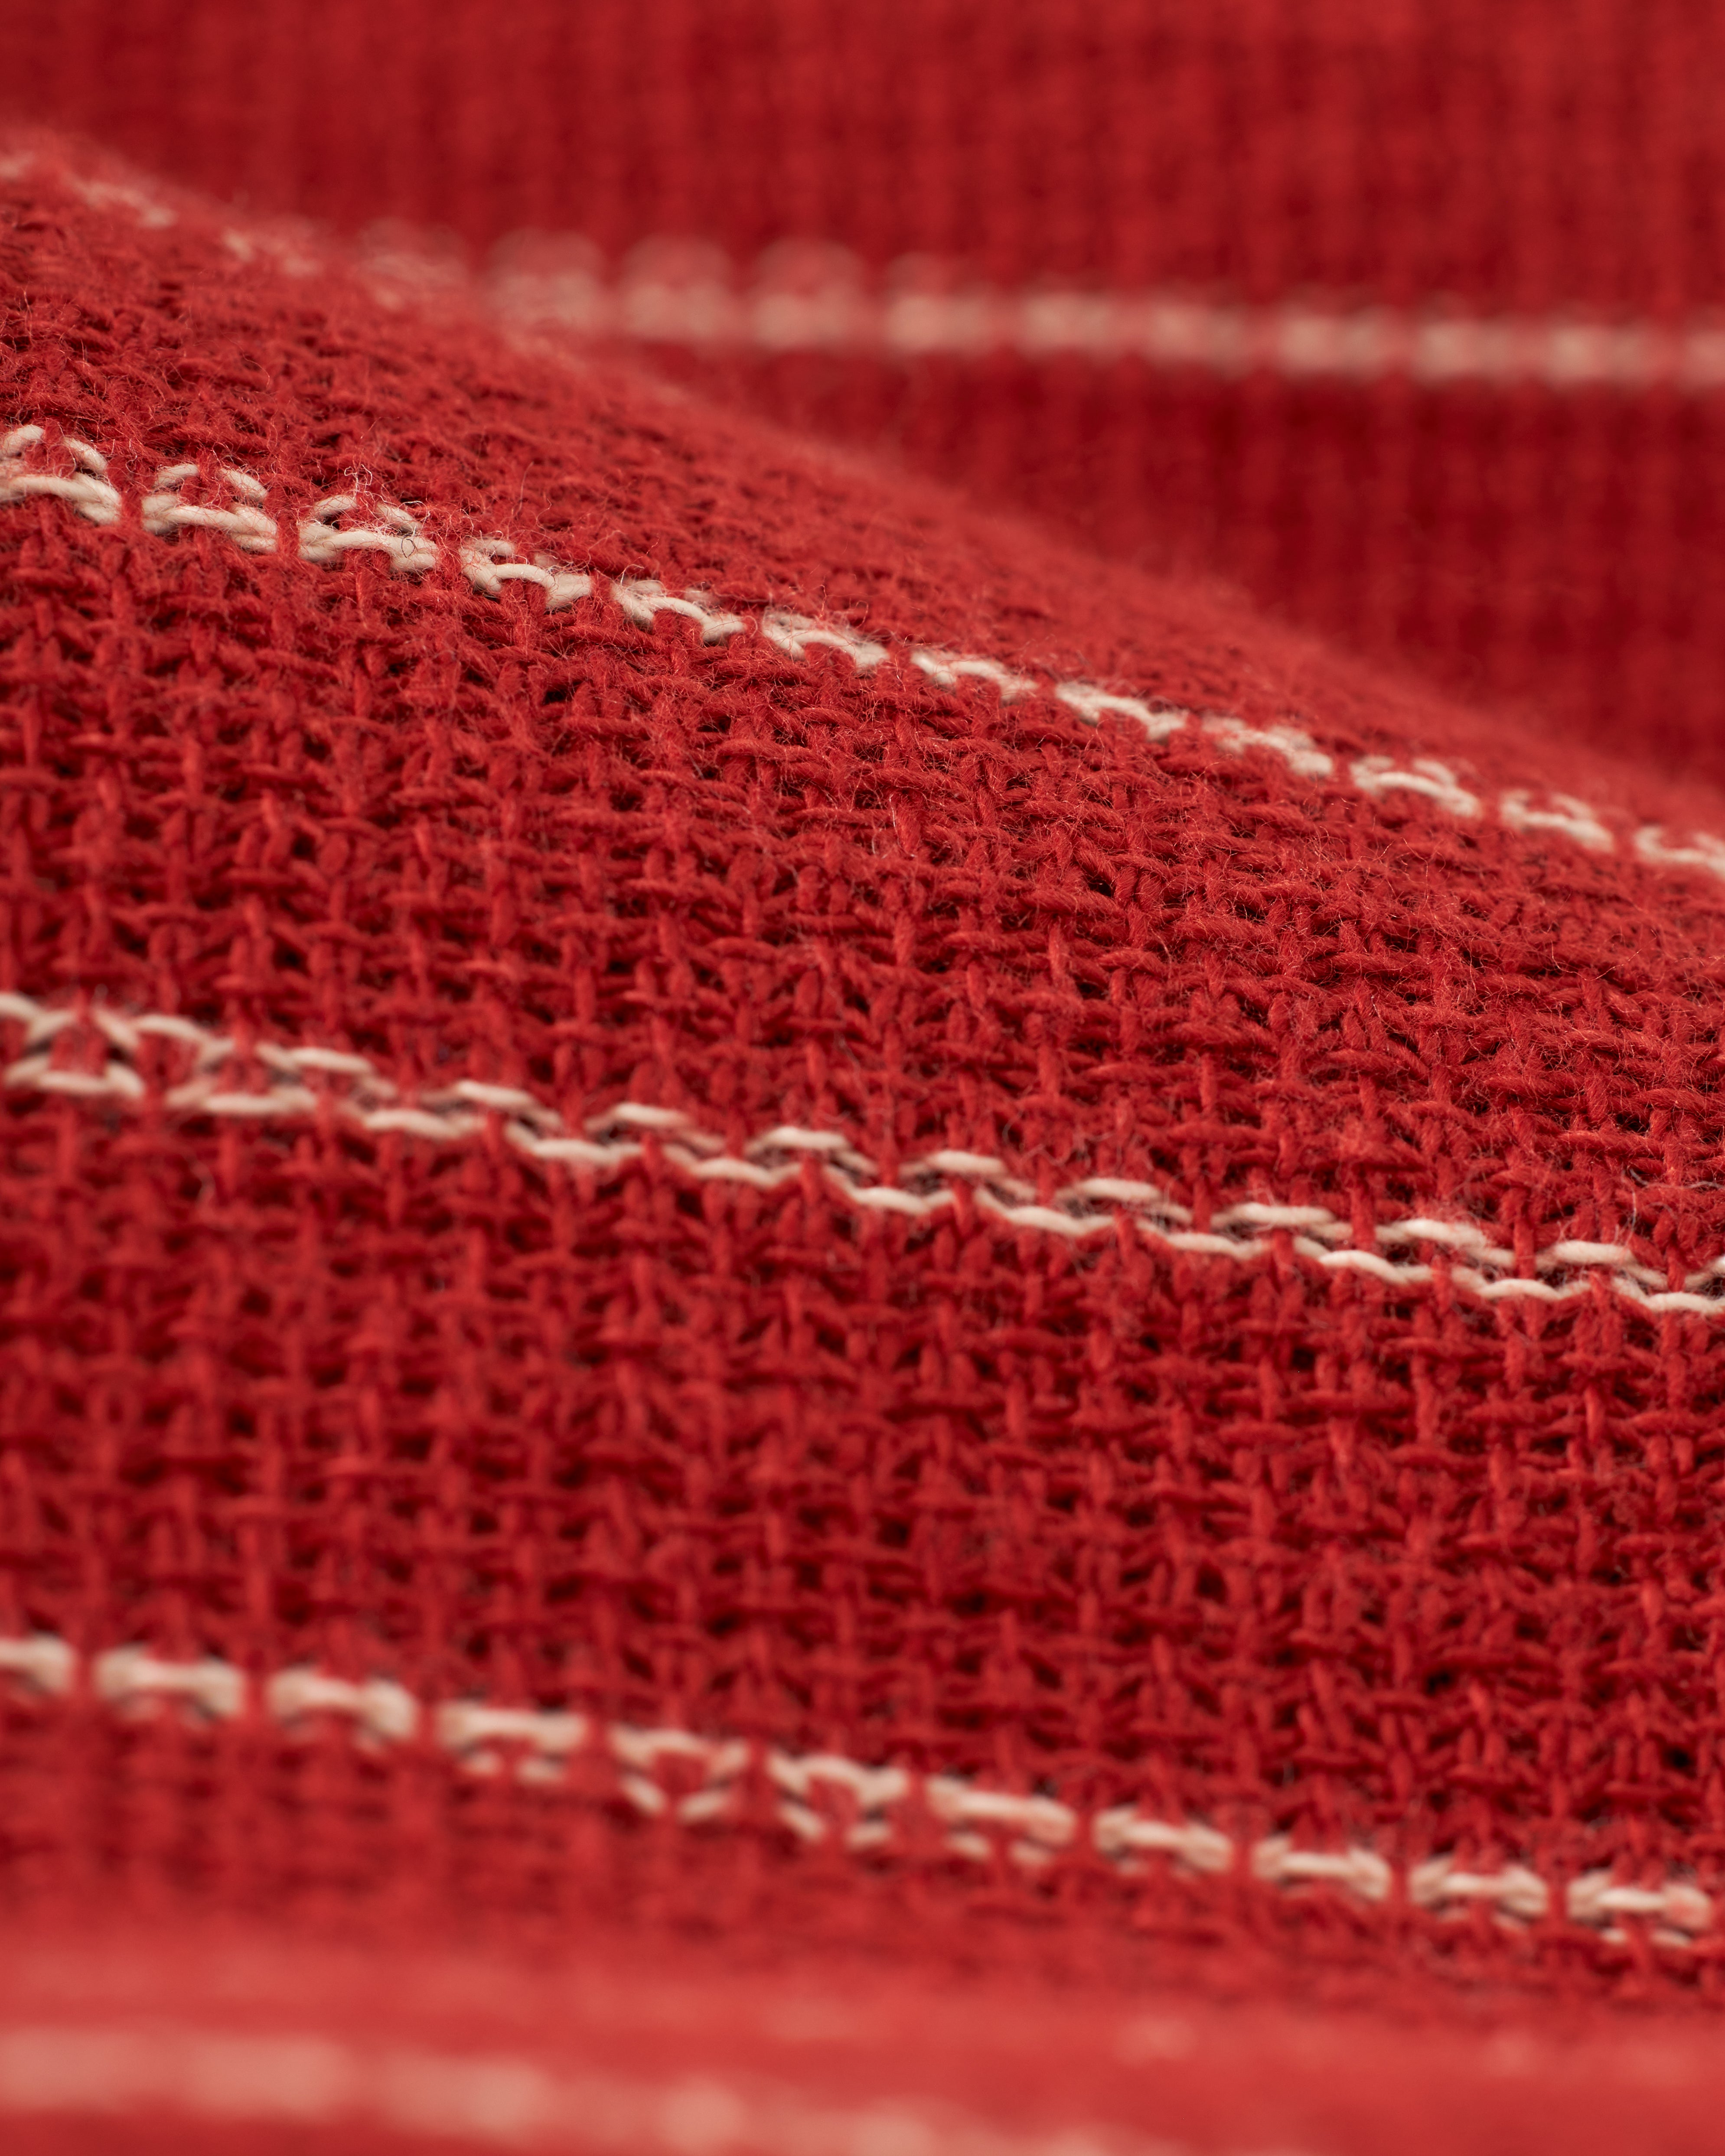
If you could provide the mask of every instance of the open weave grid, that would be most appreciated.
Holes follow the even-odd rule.
[[[220,1907],[372,1901],[398,1911],[765,1907],[775,1925],[876,1922],[908,1939],[947,1916],[1412,1972],[1445,1964],[1565,1983],[1712,1984],[1725,1836],[1716,1534],[1721,1355],[1717,957],[1725,893],[1688,821],[1725,814],[1574,758],[1562,781],[1666,841],[1604,853],[1529,747],[1181,590],[1109,571],[663,394],[377,312],[338,275],[293,278],[193,212],[17,163],[5,184],[8,422],[5,637],[0,1610],[7,1879],[25,1897],[189,1888]],[[1041,1835],[1037,1802],[1183,1834]],[[895,1809],[811,1760],[914,1777]],[[1558,802],[1513,827],[1456,802]],[[1091,718],[1040,683],[1101,683]],[[486,588],[485,562],[555,566]],[[560,1714],[606,1743],[541,1741]],[[773,640],[788,611],[832,640]]]
[[[1720,15],[1694,0],[1236,0],[1197,8],[1171,0],[60,0],[13,25],[0,99],[250,208],[321,218],[352,232],[388,218],[455,235],[477,257],[513,234],[578,234],[663,284],[760,283],[787,295],[849,279],[963,300],[974,286],[1337,310],[1356,326],[1471,322],[1511,348],[1530,327],[1550,364],[1507,362],[1498,379],[1419,380],[1399,362],[1094,359],[996,342],[919,356],[760,352],[672,362],[731,396],[893,451],[991,500],[1024,506],[1127,558],[1222,574],[1355,648],[1398,654],[1466,694],[1518,701],[1604,742],[1725,777],[1725,617],[1712,591],[1725,467],[1720,364],[1694,382],[1658,359],[1664,334],[1691,326],[1721,349]],[[1622,341],[1601,366],[1584,348],[1600,331]]]

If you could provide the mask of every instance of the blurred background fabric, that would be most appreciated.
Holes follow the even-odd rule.
[[[1119,558],[1242,586],[1259,605],[1443,686],[1680,774],[1725,778],[1725,613],[1717,593],[1725,463],[1725,143],[1717,118],[1725,16],[1692,0],[66,0],[12,23],[0,99],[13,114],[74,130],[145,167],[263,214],[296,217],[465,278],[560,334],[628,337],[670,372],[775,418],[878,450]]]

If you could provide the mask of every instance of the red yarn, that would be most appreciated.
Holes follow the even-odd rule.
[[[1190,592],[1096,563],[642,383],[377,308],[336,269],[293,275],[216,218],[36,163],[5,182],[6,388],[5,549],[0,1574],[6,1892],[53,1928],[118,1907],[369,1925],[392,1953],[490,1925],[516,1948],[603,1924],[652,1940],[708,1926],[783,1965],[862,1946],[922,1972],[983,1959],[1018,2012],[1049,1964],[1119,2000],[1149,1977],[1274,1997],[1307,1985],[1448,2013],[1462,1984],[1585,2017],[1625,1992],[1686,2012],[1716,1991],[1725,1838],[1714,1513],[1721,1352],[1717,985],[1725,804],[1541,748]],[[1193,2144],[1256,2131],[1221,2067]],[[1385,2108],[1335,2126],[1330,2148],[1382,2146]],[[990,2102],[978,2035],[946,2088]],[[473,1706],[573,1722],[468,1722]],[[128,2102],[153,2067],[107,2066]]]
[[[1240,1],[1197,9],[1166,0],[746,0],[557,1],[260,0],[244,9],[183,0],[63,0],[15,26],[0,98],[220,196],[358,230],[382,218],[455,234],[475,255],[519,231],[586,234],[613,264],[655,235],[715,242],[742,275],[778,242],[838,243],[871,277],[906,259],[953,280],[1383,311],[1404,320],[1629,331],[1642,346],[1715,316],[1722,281],[1719,13],[1692,0]],[[1514,702],[1568,734],[1725,780],[1725,628],[1710,568],[1722,550],[1721,363],[1697,379],[1577,375],[1571,351],[1556,377],[1421,383],[1393,364],[1376,378],[1021,356],[1006,350],[903,359],[768,352],[665,362],[768,413],[865,443],[1141,564],[1226,576],[1267,605],[1367,652],[1402,659],[1466,696]]]

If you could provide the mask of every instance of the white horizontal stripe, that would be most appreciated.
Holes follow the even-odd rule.
[[[511,321],[591,338],[624,338],[704,348],[845,353],[907,361],[929,355],[973,359],[1008,351],[1032,360],[1077,356],[1103,364],[1125,359],[1234,379],[1257,372],[1358,383],[1401,377],[1425,386],[1540,384],[1556,390],[1667,388],[1702,395],[1725,385],[1725,319],[1715,314],[1676,321],[1616,317],[1578,306],[1538,314],[1476,311],[1446,295],[1407,307],[1322,295],[1256,305],[1183,288],[1106,289],[1035,279],[1010,288],[966,279],[957,267],[914,257],[875,275],[850,252],[830,242],[779,241],[747,271],[713,245],[674,238],[644,240],[614,267],[582,235],[518,234],[501,243],[480,278],[439,237],[393,226],[360,247],[360,266],[387,300],[469,292]],[[240,262],[267,259],[289,276],[316,276],[343,259],[305,236],[229,225],[221,241]],[[177,223],[177,212],[146,182],[59,173],[86,206],[158,229]],[[23,177],[40,162],[30,151],[0,158],[0,177]]]
[[[952,2107],[902,2096],[824,2097],[788,2083],[663,2071],[634,2078],[606,2066],[554,2065],[516,2053],[358,2043],[324,2030],[196,2027],[151,2017],[142,2023],[40,2020],[0,2025],[0,2114],[102,2118],[120,2133],[127,2114],[138,2111],[219,2123],[229,2133],[252,2124],[291,2128],[295,2148],[308,2128],[355,2127],[413,2138],[520,2148],[660,2152],[661,2156],[1189,2156],[1189,2145],[1090,2123],[1022,2130]]]
[[[644,241],[614,269],[578,236],[554,241],[526,235],[502,243],[479,290],[506,320],[593,339],[621,338],[703,349],[823,352],[907,361],[936,356],[973,361],[1007,352],[1032,361],[1076,356],[1102,365],[1126,360],[1235,379],[1255,373],[1359,383],[1399,377],[1425,386],[1539,384],[1559,391],[1665,388],[1702,394],[1725,385],[1725,321],[1712,317],[1677,323],[1618,320],[1578,311],[1537,315],[1474,311],[1450,300],[1406,308],[1319,296],[1257,305],[1180,289],[1097,289],[1040,280],[1014,288],[963,280],[958,271],[916,261],[875,275],[840,248],[780,243],[747,272],[710,246],[661,240]],[[367,265],[385,286],[447,283],[454,266],[448,254],[418,254],[398,234]]]
[[[947,1214],[965,1199],[983,1216],[1014,1230],[1078,1242],[1126,1230],[1170,1253],[1250,1261],[1283,1250],[1329,1271],[1356,1271],[1399,1289],[1422,1288],[1438,1280],[1486,1301],[1521,1298],[1555,1304],[1589,1294],[1595,1281],[1650,1312],[1725,1316],[1725,1254],[1686,1275],[1680,1288],[1628,1245],[1560,1234],[1534,1254],[1531,1275],[1481,1222],[1417,1215],[1376,1225],[1373,1248],[1347,1247],[1351,1220],[1324,1206],[1246,1200],[1222,1209],[1199,1229],[1189,1209],[1153,1184],[1108,1177],[1082,1178],[1043,1199],[995,1157],[943,1148],[905,1163],[890,1183],[845,1134],[778,1124],[734,1153],[680,1111],[624,1101],[588,1118],[581,1132],[569,1132],[559,1111],[525,1090],[463,1080],[406,1096],[369,1059],[347,1050],[264,1042],[243,1050],[234,1040],[174,1015],[123,1014],[98,1002],[79,1009],[0,990],[0,1019],[22,1027],[21,1052],[0,1070],[0,1090],[179,1116],[257,1123],[304,1122],[327,1113],[375,1137],[398,1133],[441,1144],[474,1141],[497,1122],[505,1142],[526,1158],[611,1178],[643,1159],[649,1140],[664,1162],[693,1180],[773,1191],[809,1176],[858,1207],[921,1220]],[[146,1078],[136,1064],[156,1040],[181,1056],[181,1070]],[[55,1058],[82,1055],[82,1067]],[[1425,1257],[1387,1256],[1412,1248]]]
[[[1092,726],[1113,719],[1137,728],[1152,745],[1187,737],[1240,758],[1253,752],[1276,758],[1295,779],[1338,787],[1394,808],[1411,798],[1466,824],[1477,823],[1492,804],[1445,762],[1415,752],[1399,759],[1378,752],[1339,761],[1290,723],[1251,726],[1229,714],[1198,714],[1078,680],[1060,680],[1012,669],[989,657],[912,644],[894,644],[866,637],[843,621],[824,624],[774,608],[756,615],[732,611],[699,590],[670,593],[657,579],[608,579],[540,554],[531,565],[516,560],[514,542],[498,536],[464,538],[445,551],[425,528],[431,515],[343,494],[320,501],[296,525],[299,559],[331,568],[355,553],[378,553],[393,574],[414,578],[444,566],[452,552],[456,569],[480,596],[500,602],[512,583],[539,589],[547,615],[587,598],[608,602],[633,625],[651,633],[660,614],[691,624],[700,649],[726,649],[734,638],[754,636],[798,663],[829,650],[864,675],[891,660],[954,694],[993,693],[1004,705],[1043,694]],[[0,436],[0,507],[53,497],[100,526],[124,521],[125,497],[107,476],[106,459],[88,444],[69,437],[53,452],[42,428],[30,424]],[[139,506],[142,528],[166,542],[188,527],[216,532],[249,553],[277,552],[280,526],[262,508],[269,490],[251,474],[222,467],[211,481],[221,501],[194,503],[183,498],[196,468],[184,464],[162,469]],[[1618,841],[1599,811],[1565,792],[1520,787],[1501,790],[1494,804],[1502,828],[1519,835],[1559,835],[1594,853],[1615,852]],[[1725,839],[1649,824],[1626,833],[1632,857],[1645,866],[1725,881]]]
[[[396,1681],[377,1675],[357,1682],[300,1665],[255,1677],[213,1656],[179,1663],[134,1644],[83,1661],[67,1641],[41,1635],[0,1640],[0,1672],[41,1700],[69,1701],[83,1689],[130,1720],[177,1712],[206,1726],[263,1718],[302,1738],[341,1728],[373,1748],[428,1744],[468,1774],[555,1784],[578,1754],[610,1769],[610,1794],[642,1818],[712,1829],[741,1822],[751,1785],[767,1788],[781,1824],[801,1842],[891,1857],[922,1846],[931,1825],[950,1856],[1035,1872],[1095,1853],[1128,1879],[1142,1876],[1147,1858],[1163,1857],[1198,1881],[1239,1874],[1278,1892],[1328,1887],[1365,1905],[1407,1904],[1442,1917],[1484,1901],[1510,1922],[1532,1922],[1558,1907],[1573,1925],[1621,1939],[1625,1918],[1644,1921],[1664,1943],[1687,1946],[1717,1931],[1713,1901],[1689,1878],[1674,1874],[1656,1886],[1620,1878],[1603,1867],[1559,1880],[1518,1865],[1479,1875],[1440,1855],[1400,1870],[1370,1847],[1309,1849],[1280,1834],[1250,1841],[1200,1821],[1159,1819],[1128,1803],[1086,1811],[1046,1794],[1007,1792],[962,1778],[824,1753],[795,1754],[755,1740],[599,1722],[567,1709],[498,1706],[470,1699],[424,1702]]]

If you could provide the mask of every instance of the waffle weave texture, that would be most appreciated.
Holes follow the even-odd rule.
[[[894,357],[840,352],[660,356],[706,388],[895,455],[1142,564],[1222,576],[1354,649],[1399,659],[1465,696],[1518,706],[1607,746],[1725,778],[1725,623],[1710,567],[1722,547],[1721,159],[1714,90],[1725,60],[1718,11],[1691,0],[1235,0],[1198,9],[1165,0],[899,0],[860,10],[836,0],[599,0],[574,10],[550,0],[369,0],[232,8],[208,0],[67,0],[19,12],[0,99],[249,208],[317,217],[352,233],[388,219],[454,235],[475,263],[511,234],[583,234],[614,269],[644,242],[701,243],[653,256],[656,275],[800,284],[848,271],[920,290],[1148,293],[1270,311],[1307,305],[1426,325],[1471,321],[1501,343],[1531,329],[1550,356],[1491,378],[1418,379],[1404,366],[1086,358],[998,345]],[[1659,339],[1688,329],[1714,341],[1697,379],[1656,364]],[[1598,332],[1623,336],[1622,368],[1586,355]]]
[[[293,276],[203,217],[38,161],[6,181],[7,382],[6,568],[0,1587],[6,1881],[18,1906],[370,1912],[388,1928],[709,1922],[759,1938],[862,1936],[906,1954],[1045,1950],[1277,1986],[1292,1968],[1426,2000],[1462,1977],[1546,1995],[1712,1997],[1725,1835],[1717,1565],[1720,880],[1684,798],[1576,757],[1554,795],[1529,744],[1192,593],[1114,571],[630,380],[379,311],[337,268]]]

